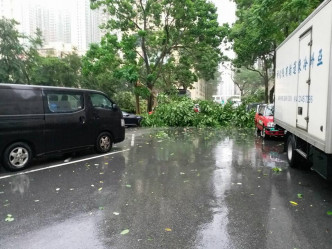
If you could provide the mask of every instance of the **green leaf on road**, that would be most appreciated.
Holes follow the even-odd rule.
[[[128,188],[131,188],[131,185],[124,185]]]
[[[299,199],[303,198],[303,194],[298,193],[297,196]]]
[[[6,222],[10,222],[14,221],[14,219],[11,214],[7,214],[7,216],[5,220]]]
[[[274,167],[272,170],[276,173],[278,173],[282,171],[282,169],[278,167]]]
[[[104,207],[99,207],[99,210],[104,210]]]
[[[126,229],[124,230],[119,234],[124,235],[129,233],[129,229]]]
[[[332,216],[332,211],[327,211],[327,215]]]

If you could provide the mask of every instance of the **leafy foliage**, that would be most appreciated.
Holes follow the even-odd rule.
[[[263,87],[262,80],[260,76],[257,72],[249,70],[243,67],[235,70],[233,79],[232,79],[235,84],[237,85],[241,92],[241,97],[244,97],[255,94],[259,89]]]
[[[164,127],[168,126],[173,127],[177,126],[184,127],[226,127],[228,126],[245,127],[249,128],[254,126],[254,112],[248,113],[245,108],[245,105],[242,105],[237,108],[235,108],[229,103],[224,106],[211,101],[202,100],[194,101],[186,97],[171,99],[165,98],[164,95],[162,100],[158,99],[158,105],[151,115],[145,115],[141,125],[145,126]],[[200,112],[194,112],[194,107],[195,103],[198,103],[200,107]]]
[[[65,56],[61,58],[55,57],[40,57],[38,60],[38,64],[32,67],[30,75],[31,75],[31,80],[34,84],[43,85],[57,86],[70,87],[77,87],[81,86],[81,59],[74,51],[74,53],[63,55]]]
[[[228,38],[233,41],[233,48],[238,57],[233,62],[237,68],[242,66],[256,70],[262,77],[265,87],[265,102],[268,102],[268,86],[269,82],[274,76],[274,72],[268,70],[274,69],[275,57],[275,50],[280,43],[315,9],[323,0],[254,0],[250,1],[246,0],[235,0],[238,9],[236,13],[238,19],[230,31]],[[255,63],[260,62],[260,68],[254,68]]]
[[[42,44],[40,31],[37,30],[36,37],[25,36],[17,31],[16,26],[18,24],[15,20],[11,19],[2,18],[0,21],[0,82],[11,83],[30,83],[30,77],[29,73],[32,67],[37,63],[39,56],[37,52],[37,48],[41,46]]]
[[[171,83],[188,87],[199,77],[208,80],[213,77],[218,65],[222,58],[222,54],[219,48],[220,43],[226,34],[217,21],[216,7],[213,4],[205,0],[167,0],[163,1],[147,0],[115,0],[111,1],[99,0],[92,0],[91,3],[92,8],[100,8],[109,14],[109,20],[104,24],[103,28],[110,32],[120,31],[122,35],[118,48],[123,56],[120,67],[127,66],[135,69],[135,75],[138,76],[138,80],[148,91],[148,110],[151,112],[155,95],[154,92],[156,85],[163,88],[162,83],[165,83],[166,87]],[[164,70],[166,66],[169,70]],[[116,54],[118,51],[112,51]],[[93,60],[92,56],[88,56]]]

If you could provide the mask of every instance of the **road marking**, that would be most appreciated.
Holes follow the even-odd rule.
[[[100,155],[83,159],[78,160],[64,163],[53,165],[43,168],[35,169],[22,172],[20,172],[13,174],[2,176],[0,176],[0,180],[2,179],[9,178],[15,176],[27,174],[36,172],[53,168],[61,167],[67,165],[76,163],[85,161],[102,157],[109,155],[120,153],[127,151],[129,151],[129,149],[125,149],[127,150],[118,151]]]
[[[135,142],[135,134],[132,134],[131,145],[131,147],[133,147]]]

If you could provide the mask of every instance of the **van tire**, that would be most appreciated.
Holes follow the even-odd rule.
[[[110,151],[112,147],[113,143],[113,140],[109,132],[104,132],[100,134],[97,139],[95,148],[98,153],[106,153]]]
[[[296,151],[296,143],[295,139],[293,135],[289,135],[287,139],[286,151],[287,155],[287,159],[289,163],[289,166],[293,168],[297,168],[299,165],[299,155]]]
[[[18,142],[13,144],[6,148],[5,153],[4,151],[3,164],[4,168],[5,168],[10,171],[16,171],[21,170],[27,167],[31,161],[32,157],[32,151],[30,147],[30,146],[25,143],[21,142]]]

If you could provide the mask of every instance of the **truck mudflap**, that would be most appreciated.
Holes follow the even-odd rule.
[[[312,162],[312,169],[314,170],[320,175],[324,178],[330,181],[332,181],[332,156],[331,154],[327,154],[312,146],[311,149],[311,155],[310,159]]]

